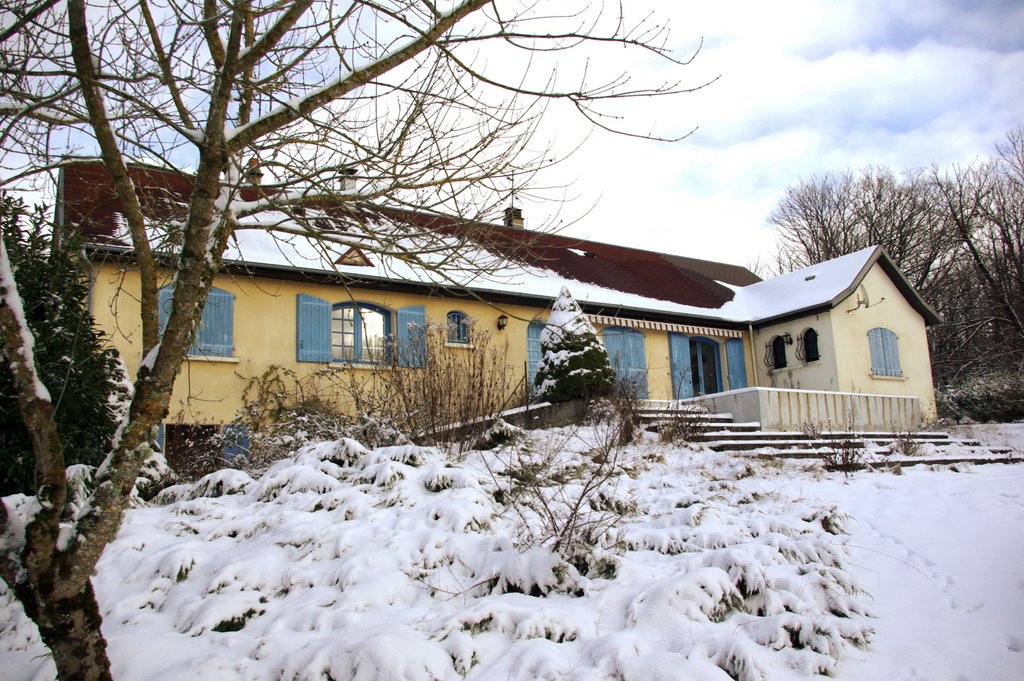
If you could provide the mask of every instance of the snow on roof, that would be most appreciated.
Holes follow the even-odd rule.
[[[246,228],[238,230],[224,255],[224,261],[255,267],[351,277],[354,281],[407,283],[467,290],[484,298],[494,293],[551,302],[564,285],[581,305],[615,315],[666,315],[730,323],[756,323],[834,303],[851,290],[882,252],[876,246],[763,282],[743,268],[568,237],[479,224],[468,234],[459,220],[445,216],[373,206],[358,207],[353,220],[338,220],[346,215],[326,205],[310,206],[305,215],[315,224],[317,212],[323,215],[333,243],[281,231],[282,226],[298,232],[290,215],[268,209],[243,220]],[[127,250],[124,221],[105,169],[97,161],[66,166],[61,200],[71,222],[77,223],[98,242]],[[154,168],[131,167],[136,185],[144,188],[144,210],[162,224],[174,223],[192,186],[190,177]],[[926,314],[930,310],[898,272],[890,272],[906,295],[918,302]],[[383,254],[375,240],[381,234],[418,256],[403,256],[401,246]],[[354,248],[373,255],[367,260],[343,257]],[[430,233],[427,249],[415,243],[422,233]],[[448,239],[451,247],[437,248],[437,238]]]
[[[337,263],[338,259],[350,247],[321,243],[305,237],[275,235],[261,230],[240,230],[224,255],[225,262],[240,262],[250,266],[296,269],[310,272],[337,273],[364,280],[397,281],[451,288],[466,288],[482,296],[492,292],[551,300],[557,297],[561,288],[566,286],[579,303],[608,308],[675,314],[721,321],[746,321],[743,307],[732,300],[718,309],[681,304],[626,292],[566,277],[549,269],[505,261],[500,268],[484,273],[477,271],[448,271],[444,273],[391,256],[374,255],[370,265]],[[496,257],[481,248],[473,249],[462,244],[461,259],[477,264]]]
[[[856,286],[867,269],[877,258],[880,250],[879,246],[872,246],[847,255],[738,289],[735,303],[745,309],[747,318],[750,322],[759,322],[835,303],[849,294],[852,288]]]
[[[822,263],[744,287],[725,285],[736,293],[734,299],[717,308],[690,306],[626,292],[567,278],[546,268],[505,262],[500,269],[484,274],[467,272],[461,279],[456,272],[444,277],[437,272],[391,257],[377,257],[371,266],[335,264],[342,249],[329,247],[297,236],[281,243],[277,237],[260,231],[245,231],[238,234],[242,248],[225,254],[226,259],[240,259],[250,264],[336,272],[357,277],[472,289],[479,294],[498,293],[553,299],[564,285],[575,299],[584,304],[629,310],[669,313],[728,322],[758,322],[834,303],[856,285],[867,268],[877,257],[878,247],[874,246]],[[488,256],[482,248],[464,256],[468,261],[477,262]]]

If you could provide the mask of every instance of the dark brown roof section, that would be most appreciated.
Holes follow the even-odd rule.
[[[746,268],[737,265],[666,254],[665,258],[680,268],[692,270],[713,280],[740,287],[746,286],[760,282],[762,279]]]
[[[717,308],[733,298],[733,292],[699,271],[684,266],[678,261],[664,254],[579,239],[560,235],[536,233],[514,228],[490,227],[474,237],[488,249],[527,265],[548,269],[568,279],[573,279],[605,288],[684,305],[705,308]]]
[[[64,225],[76,225],[86,239],[99,243],[117,243],[116,235],[122,232],[123,208],[114,188],[112,177],[102,162],[95,160],[79,160],[66,163],[61,167],[61,184],[58,195]],[[143,210],[149,217],[184,218],[188,199],[193,189],[192,176],[151,167],[133,165],[128,168],[129,176],[135,185],[144,190],[139,192]]]
[[[422,229],[436,230],[463,237],[498,255],[526,265],[548,269],[562,277],[629,294],[701,308],[717,309],[734,297],[733,291],[718,281],[740,287],[760,280],[744,267],[658,253],[557,235],[466,221],[449,216],[378,206],[365,206],[356,220],[377,215]],[[100,161],[74,161],[63,166],[61,196],[65,224],[79,224],[85,237],[98,243],[112,243],[119,230],[121,208],[108,172]],[[151,167],[133,166],[130,173],[143,198],[143,209],[152,217],[182,217],[192,188],[191,176]]]

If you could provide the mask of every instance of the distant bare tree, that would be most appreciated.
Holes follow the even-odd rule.
[[[448,233],[359,219],[361,206],[369,200],[426,210],[441,208],[471,218],[487,211],[494,190],[512,174],[522,183],[550,161],[544,149],[531,148],[531,134],[549,102],[565,102],[592,126],[616,126],[601,103],[682,92],[677,83],[643,83],[612,65],[598,66],[603,53],[618,61],[625,47],[680,65],[665,46],[665,28],[648,17],[631,21],[619,5],[607,12],[586,3],[520,3],[495,0],[297,0],[293,2],[202,0],[66,0],[12,0],[0,12],[0,160],[5,184],[38,182],[68,154],[98,154],[113,180],[141,281],[142,360],[128,414],[106,460],[97,473],[93,495],[66,524],[63,446],[51,425],[58,416],[39,380],[14,278],[1,278],[0,328],[16,376],[24,421],[38,426],[33,450],[42,471],[35,505],[24,505],[17,523],[0,503],[0,535],[5,537],[0,573],[35,621],[64,679],[110,679],[109,665],[90,577],[106,544],[114,538],[156,425],[167,415],[169,397],[227,246],[243,229],[351,245],[440,273],[485,266]],[[128,172],[133,162],[191,175],[195,188],[177,223],[155,224]],[[166,325],[161,329],[158,312],[158,250],[171,254],[175,287]],[[265,174],[257,200],[239,200],[261,171]],[[359,190],[340,180],[358,172]],[[7,258],[0,258],[0,275],[8,270]]]
[[[1009,133],[993,158],[967,167],[904,171],[899,174],[884,168],[819,176],[790,187],[769,219],[778,230],[779,244],[775,267],[783,272],[830,259],[870,245],[882,245],[916,288],[939,312],[945,322],[931,329],[933,367],[939,383],[949,383],[970,372],[1024,371],[1024,143],[1024,127]]]
[[[867,168],[859,174],[824,175],[803,181],[787,189],[786,194],[769,219],[779,233],[778,268],[787,271],[837,257],[873,245],[882,245],[917,289],[925,290],[943,275],[952,241],[946,222],[934,209],[933,189],[924,171],[905,171],[899,175],[887,168]]]
[[[1005,142],[997,145],[997,156],[968,168],[956,167],[944,173],[934,168],[932,177],[943,210],[956,236],[962,262],[954,291],[948,293],[961,304],[957,309],[951,309],[962,328],[963,343],[974,350],[960,355],[974,361],[964,363],[968,368],[981,359],[988,367],[1024,372],[1024,127],[1009,133]],[[974,295],[964,300],[964,291]]]

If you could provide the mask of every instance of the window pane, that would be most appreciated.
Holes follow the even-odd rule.
[[[465,344],[469,344],[469,319],[465,314],[458,311],[451,311],[446,315],[447,329],[447,342],[452,343]]]
[[[344,308],[338,308],[333,311],[331,324],[332,330],[332,361],[352,361],[356,356],[355,310],[349,306]]]
[[[362,321],[362,352],[360,360],[366,362],[383,361],[385,357],[384,351],[386,339],[384,315],[379,312],[365,309],[360,310]]]

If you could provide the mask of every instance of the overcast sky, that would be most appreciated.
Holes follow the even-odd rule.
[[[656,102],[644,101],[632,112],[641,124],[654,115],[659,133],[673,135],[696,129],[686,140],[671,145],[595,133],[571,160],[541,178],[548,182],[569,184],[572,200],[560,218],[585,216],[564,228],[567,235],[745,265],[774,251],[774,235],[766,220],[788,186],[811,175],[879,165],[901,168],[969,162],[990,154],[1011,128],[1024,124],[1024,3],[1019,0],[968,1],[946,0],[810,0],[763,2],[651,2],[659,16],[670,19],[672,43],[685,55],[703,38],[703,47],[693,64],[679,71],[690,86],[718,77],[718,81],[698,92]],[[530,227],[548,218],[556,207],[522,198]]]

